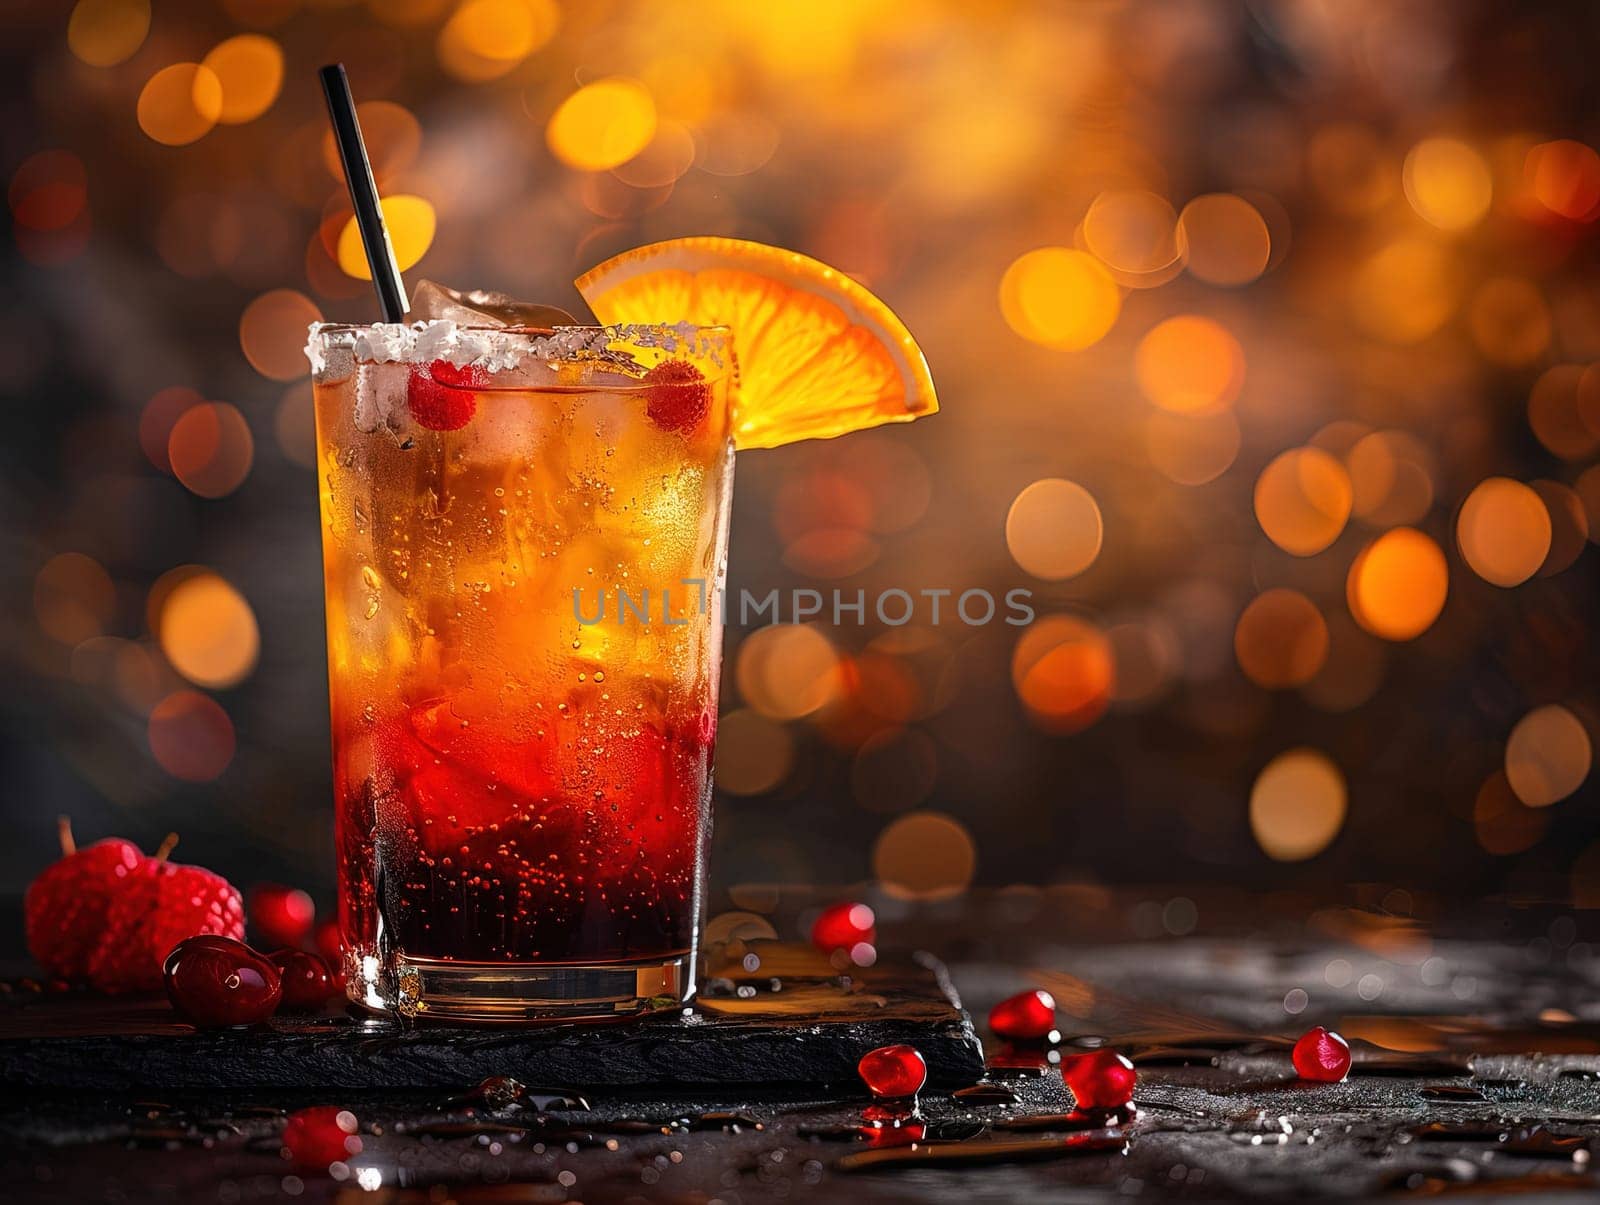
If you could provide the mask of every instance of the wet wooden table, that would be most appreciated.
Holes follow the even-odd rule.
[[[942,949],[972,1017],[1022,986],[1046,986],[1061,1004],[1059,1046],[1009,1050],[968,1027],[932,962],[894,959],[842,982],[789,947],[752,943],[690,1016],[584,1034],[411,1035],[334,1019],[257,1035],[189,1035],[154,1003],[143,1019],[117,1029],[94,1019],[95,1004],[40,996],[8,1006],[0,1030],[0,1164],[9,1200],[692,1201],[1003,1201],[1141,1196],[1211,1199],[1503,1193],[1600,1194],[1590,1145],[1600,1134],[1600,1003],[1589,946],[1570,917],[1541,922],[1515,941],[1450,940],[1353,912],[1308,940],[1225,937],[1104,941],[1052,940],[1044,926],[1025,926],[1003,943],[955,928]],[[936,1072],[914,1115],[873,1106],[847,1071],[861,1050],[884,1039],[926,1045]],[[363,1150],[327,1176],[296,1169],[279,1154],[286,1110],[335,1103],[359,1117]],[[1140,1071],[1134,1109],[1116,1114],[1077,1114],[1052,1060],[1103,1043],[1128,1053]],[[1349,1036],[1356,1061],[1346,1082],[1311,1086],[1295,1079],[1287,1053],[1293,1035],[1323,1023]],[[306,1055],[314,1047],[364,1042],[367,1054]]]

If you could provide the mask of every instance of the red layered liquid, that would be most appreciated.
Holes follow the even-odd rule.
[[[409,957],[470,962],[612,962],[680,954],[690,950],[697,911],[697,866],[708,821],[707,787],[715,729],[710,711],[682,724],[638,719],[617,725],[559,706],[527,725],[464,718],[448,698],[413,707],[397,720],[339,744],[338,838],[345,933],[358,949],[374,949],[380,931]],[[371,758],[370,773],[356,763]]]

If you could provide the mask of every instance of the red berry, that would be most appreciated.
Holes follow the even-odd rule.
[[[322,959],[316,955],[299,950],[286,948],[276,951],[268,956],[281,975],[283,987],[282,1008],[293,1011],[308,1011],[321,1009],[335,992],[336,986],[333,977]]]
[[[163,982],[163,966],[168,954],[186,938],[208,933],[242,941],[244,934],[244,913],[241,895],[225,879],[200,867],[172,864],[151,857],[127,878],[109,910],[102,936],[90,963],[90,981],[96,989],[110,994],[159,990]]]
[[[487,379],[480,368],[457,369],[446,361],[435,361],[427,367],[415,366],[410,370],[407,393],[408,405],[413,418],[420,426],[437,431],[453,431],[464,427],[474,416],[477,404],[472,388]]]
[[[831,906],[823,911],[812,926],[811,939],[814,946],[827,955],[840,950],[852,955],[858,946],[872,947],[876,941],[875,916],[872,909],[863,903],[845,902]]]
[[[914,1047],[907,1045],[891,1045],[874,1049],[863,1056],[858,1063],[858,1073],[874,1096],[885,1098],[901,1098],[915,1095],[927,1081],[927,1067],[924,1058]]]
[[[69,826],[64,819],[61,828],[64,857],[44,869],[28,887],[25,898],[25,928],[28,948],[34,959],[48,972],[65,979],[80,981],[88,977],[90,960],[98,944],[112,900],[128,877],[146,857],[133,843],[112,837],[82,849],[73,848]]]
[[[1098,1050],[1092,1052],[1062,1057],[1061,1074],[1066,1086],[1072,1090],[1078,1109],[1109,1109],[1120,1108],[1130,1103],[1138,1076],[1131,1062],[1118,1052],[1111,1050]]]
[[[453,388],[475,390],[487,388],[489,381],[489,374],[481,365],[458,366],[447,360],[434,360],[428,366],[427,372],[435,381]]]
[[[326,1171],[331,1164],[344,1161],[362,1151],[362,1141],[357,1135],[358,1123],[354,1114],[337,1106],[319,1106],[298,1110],[288,1116],[283,1135],[283,1154],[304,1170]]]
[[[990,1028],[997,1035],[1013,1039],[1038,1039],[1047,1036],[1055,1027],[1055,1001],[1049,992],[1031,989],[1003,1000],[992,1009],[989,1015]]]
[[[649,386],[646,397],[647,415],[659,426],[670,431],[690,431],[704,419],[710,408],[711,390],[699,369],[687,361],[667,360],[656,365],[645,374],[644,380]]]
[[[311,897],[304,891],[279,884],[265,883],[254,886],[249,893],[249,923],[252,933],[268,946],[300,946],[311,931],[315,910]]]
[[[164,961],[163,974],[167,995],[174,1008],[199,1027],[220,1027],[260,1023],[274,1014],[284,994],[279,969],[266,958],[238,940],[214,935],[199,935],[181,941]]]
[[[1309,1030],[1298,1039],[1293,1048],[1292,1062],[1300,1079],[1319,1082],[1341,1082],[1348,1075],[1352,1061],[1349,1045],[1342,1036],[1319,1025]]]

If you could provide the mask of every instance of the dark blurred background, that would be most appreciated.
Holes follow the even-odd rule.
[[[1481,896],[1600,907],[1600,820],[1593,774],[1600,471],[1599,8],[1588,3],[1169,0],[970,4],[947,0],[586,0],[10,0],[4,15],[0,169],[8,186],[0,314],[5,665],[2,888],[17,893],[55,850],[54,817],[70,813],[81,837],[183,835],[179,854],[247,883],[268,878],[331,891],[330,791],[317,502],[303,331],[311,319],[373,319],[313,72],[327,60],[347,63],[406,274],[580,308],[571,278],[613,253],[663,237],[723,233],[797,248],[853,274],[896,308],[927,352],[944,411],[912,426],[739,457],[730,588],[1032,590],[1039,619],[1028,628],[929,622],[729,630],[713,873],[719,905],[762,911],[775,884],[875,884],[879,899],[951,900],[976,883],[1103,904],[1111,884],[1160,884],[1130,922],[1156,934],[1203,926],[1207,892],[1260,893],[1275,908],[1339,899],[1439,917]]]

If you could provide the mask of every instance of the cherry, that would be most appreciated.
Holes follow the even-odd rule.
[[[907,1045],[889,1045],[869,1051],[858,1061],[858,1073],[874,1096],[882,1098],[900,1098],[913,1096],[926,1084],[927,1068],[924,1058],[914,1047]]]
[[[1114,1050],[1098,1050],[1082,1054],[1064,1056],[1061,1061],[1061,1074],[1066,1086],[1073,1092],[1077,1109],[1113,1109],[1123,1107],[1131,1101],[1137,1078],[1133,1064],[1124,1056]]]
[[[826,908],[818,917],[811,930],[811,941],[816,948],[829,955],[843,950],[852,961],[870,965],[875,955],[875,916],[872,909],[863,903],[845,902]]]
[[[290,1113],[282,1136],[282,1153],[298,1166],[307,1170],[326,1171],[331,1164],[344,1161],[362,1150],[362,1140],[357,1136],[358,1122],[354,1114],[337,1106],[317,1106]]]
[[[284,993],[278,969],[264,957],[241,942],[212,934],[187,938],[173,948],[162,967],[166,991],[173,1007],[199,1027],[221,1027],[259,1023],[274,1014]]]
[[[1300,1079],[1319,1082],[1339,1082],[1345,1079],[1351,1067],[1352,1059],[1348,1043],[1340,1034],[1319,1026],[1308,1030],[1293,1046],[1292,1062]]]
[[[1051,994],[1042,990],[1031,990],[1014,995],[998,1003],[989,1013],[989,1026],[996,1035],[1012,1039],[1037,1039],[1046,1037],[1055,1027],[1055,1001]]]
[[[711,390],[699,369],[687,361],[667,360],[656,365],[645,374],[644,380],[649,387],[646,396],[647,416],[659,426],[670,431],[687,431],[698,425],[708,412],[711,400]]]
[[[270,946],[300,946],[311,932],[315,910],[311,897],[305,891],[274,883],[262,883],[252,888],[249,895],[248,910],[250,927],[254,935]]]
[[[269,959],[278,970],[282,981],[282,1009],[294,1011],[306,1011],[319,1010],[336,991],[336,986],[327,966],[319,956],[296,949],[285,948],[270,954]]]

